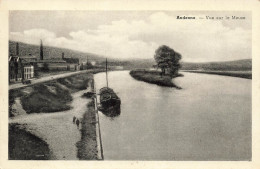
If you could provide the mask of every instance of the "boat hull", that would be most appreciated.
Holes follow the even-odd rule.
[[[121,105],[121,101],[120,100],[111,98],[111,99],[106,100],[102,101],[100,101],[100,103],[103,108],[107,108],[111,107],[120,106]]]
[[[115,117],[120,115],[121,111],[120,105],[114,105],[116,106],[105,107],[107,108],[101,107],[103,106],[99,107],[99,109],[105,116],[111,117]]]
[[[101,105],[100,109],[103,113],[108,115],[111,116],[115,116],[120,114],[120,109],[121,101],[119,97],[116,94],[111,88],[106,87],[101,89],[100,90],[100,105]]]

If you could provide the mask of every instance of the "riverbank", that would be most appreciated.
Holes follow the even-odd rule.
[[[131,69],[130,74],[133,78],[137,80],[142,81],[149,83],[154,84],[161,86],[170,87],[174,87],[178,89],[180,89],[182,88],[178,86],[173,83],[172,78],[172,77],[164,75],[165,76],[161,76],[160,74],[161,73],[157,71],[139,70],[132,70]]]
[[[77,146],[78,151],[77,156],[80,160],[95,160],[99,159],[97,157],[98,150],[97,152],[97,144],[96,125],[96,118],[95,114],[94,101],[92,100],[88,103],[87,107],[87,111],[84,113],[82,121],[81,134],[81,140],[76,144]]]
[[[18,110],[18,112],[13,109],[13,105],[16,99],[19,99],[22,106],[26,113],[38,113],[43,112],[47,113],[54,112],[69,110],[71,108],[69,104],[72,100],[71,94],[77,91],[82,90],[87,88],[84,85],[89,81],[89,75],[86,75],[86,77],[83,76],[80,80],[76,78],[80,76],[61,79],[56,80],[49,82],[47,82],[26,87],[22,89],[15,89],[9,91],[9,116],[12,117],[20,114]],[[72,84],[77,84],[77,86],[73,86]]]
[[[24,159],[27,154],[34,154],[40,150],[43,146],[34,146],[30,144],[25,145],[29,148],[24,148],[25,146],[21,144],[12,144],[16,142],[14,138],[18,137],[17,132],[13,132],[13,125],[24,126],[19,129],[24,133],[31,135],[31,137],[22,136],[28,138],[27,142],[32,142],[33,137],[37,138],[35,142],[37,145],[41,145],[41,142],[48,144],[46,149],[45,147],[45,154],[53,154],[45,159],[58,160],[90,160],[97,159],[96,129],[92,119],[95,118],[95,113],[91,109],[91,99],[87,99],[81,96],[86,92],[92,90],[93,86],[93,74],[86,73],[62,79],[55,80],[34,86],[30,86],[16,91],[11,90],[10,101],[12,102],[11,109],[14,112],[9,120],[9,155],[12,154],[12,159]],[[74,116],[81,121],[79,128],[71,121]],[[22,99],[29,99],[32,93],[35,101],[35,105],[31,99],[29,103],[27,103]],[[62,100],[69,108],[69,109],[54,104],[58,104],[62,105],[62,103],[57,103]],[[42,106],[46,109],[36,110]],[[34,159],[31,155],[26,159]],[[64,97],[69,97],[72,99],[64,99]],[[29,106],[24,109],[25,104]],[[52,109],[56,107],[56,111]],[[16,153],[12,153],[15,149]],[[58,111],[57,107],[60,108]]]
[[[183,70],[183,72],[198,73],[210,74],[221,75],[226,76],[237,77],[241,78],[252,79],[252,71],[213,71],[197,70]]]
[[[81,90],[85,90],[89,81],[93,79],[93,73],[87,73],[83,74],[78,74],[76,75],[58,79],[38,84],[27,86],[22,88],[9,90],[9,117],[17,116],[16,115],[20,114],[13,109],[13,105],[16,99],[20,101],[22,106],[26,113],[55,112],[68,110],[72,107],[69,106],[72,100],[71,94]],[[95,73],[97,72],[92,72]]]
[[[49,160],[53,157],[51,157],[51,152],[47,143],[38,137],[25,130],[24,131],[25,126],[17,124],[10,124],[9,127],[9,140],[11,140],[9,143],[9,152],[8,156],[9,160]],[[23,151],[21,151],[20,147],[22,147]]]
[[[43,76],[38,78],[30,79],[31,84],[24,84],[20,82],[15,83],[13,84],[9,84],[9,90],[19,89],[30,86],[34,86],[33,85],[42,83],[59,79],[73,76],[81,74],[92,73],[94,74],[99,72],[103,72],[106,70],[102,69],[89,69],[87,70],[76,71],[70,72],[66,72],[55,74],[48,74],[45,76]]]

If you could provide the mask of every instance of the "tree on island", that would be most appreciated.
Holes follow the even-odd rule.
[[[181,66],[179,62],[180,61],[182,57],[180,53],[176,52],[172,49],[169,47],[165,45],[163,45],[159,47],[155,52],[154,58],[157,64],[157,67],[161,69],[162,73],[162,75],[166,75],[166,70],[170,71],[168,72],[170,75],[171,76],[177,76],[178,74],[178,72]]]

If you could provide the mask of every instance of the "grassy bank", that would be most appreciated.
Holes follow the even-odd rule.
[[[56,84],[39,84],[39,85],[32,86],[33,90],[30,94],[25,95],[21,98],[21,102],[25,111],[28,113],[50,112],[54,112],[71,109],[70,108],[70,106],[66,104],[69,103],[72,99],[71,95],[69,91],[69,90],[63,88]]]
[[[44,160],[78,160],[97,160],[96,124],[94,104],[91,99],[81,98],[82,94],[87,91],[92,91],[93,85],[93,74],[88,74],[84,73],[78,75],[30,86],[17,90],[11,90],[9,97],[13,104],[17,105],[16,97],[20,100],[22,105],[22,109],[25,109],[27,113],[46,112],[48,113],[32,114],[25,114],[15,117],[9,119],[9,159],[26,160],[26,159],[31,160],[37,159]],[[72,119],[75,115],[81,122],[79,129],[72,123]],[[59,111],[62,110],[66,110],[68,105],[74,108],[67,111]],[[20,137],[17,140],[16,137]]]
[[[46,112],[44,113],[62,111],[70,109],[69,104],[72,100],[71,94],[80,90],[83,90],[87,88],[88,81],[93,78],[93,74],[79,74],[73,76],[59,79],[39,84],[32,85],[21,89],[9,90],[9,116],[12,117],[16,114],[12,108],[16,98],[20,98],[24,110],[28,113],[33,113]]]
[[[24,130],[22,126],[17,124],[9,124],[9,131],[8,156],[9,160],[47,160],[51,159],[50,149],[49,148],[47,143],[41,139],[34,135]]]
[[[86,112],[83,116],[82,123],[81,135],[81,139],[77,144],[78,151],[77,155],[80,160],[96,160],[97,158],[97,150],[96,131],[96,122],[95,115],[94,102],[92,99],[92,101],[88,103]]]
[[[180,89],[180,87],[176,86],[172,81],[172,77],[164,75],[165,76],[161,76],[160,74],[161,73],[157,71],[139,70],[132,70],[131,72],[130,70],[130,75],[137,80],[138,80],[153,84],[156,84],[160,86],[173,87]]]
[[[199,73],[212,74],[219,75],[228,76],[237,77],[241,78],[252,79],[252,72],[250,71],[207,71],[201,70],[203,71],[197,70],[193,70],[189,71],[185,71],[183,72]]]

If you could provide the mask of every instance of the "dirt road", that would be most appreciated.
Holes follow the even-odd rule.
[[[31,84],[26,84],[18,83],[9,85],[9,90],[14,89],[16,89],[28,86],[35,84],[44,82],[49,81],[56,79],[62,78],[78,74],[85,73],[91,73],[95,71],[99,71],[100,70],[95,70],[91,69],[93,70],[85,70],[73,72],[71,72],[60,74],[48,76],[37,79],[33,79],[31,80]]]
[[[78,150],[76,146],[76,143],[81,140],[81,131],[80,133],[81,125],[78,130],[76,124],[73,124],[73,116],[76,116],[81,122],[83,116],[87,109],[87,105],[91,99],[81,98],[82,94],[87,91],[80,91],[73,94],[73,100],[71,104],[72,108],[71,110],[54,113],[43,113],[25,114],[18,116],[9,119],[9,123],[25,124],[26,130],[37,136],[42,139],[48,143],[50,149],[57,160],[78,160],[77,154]]]

